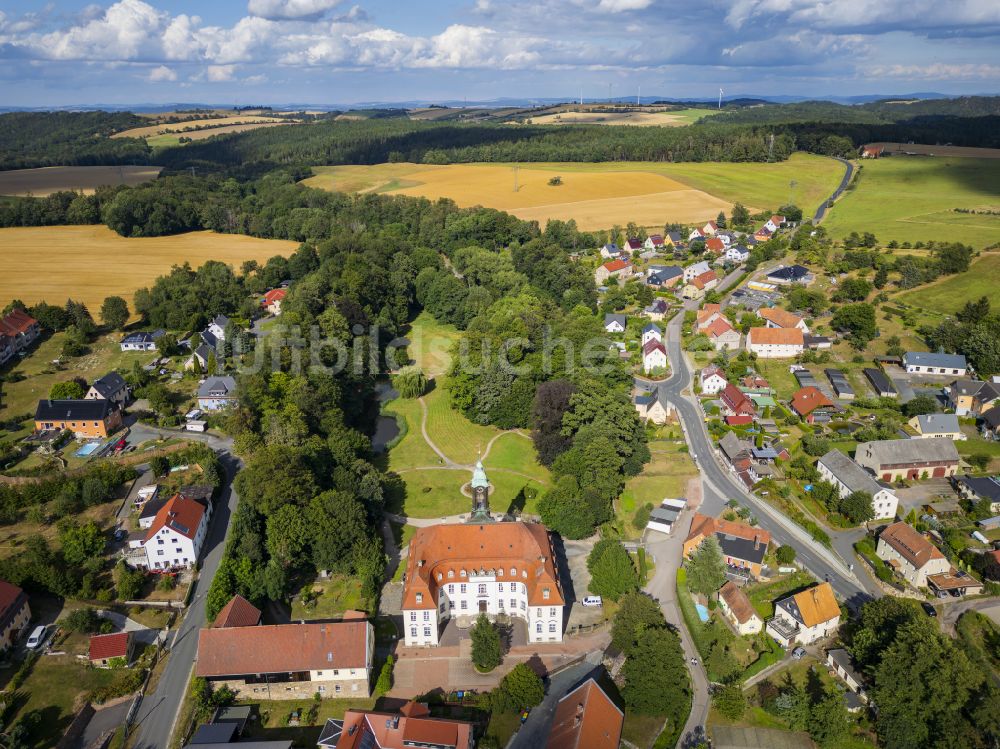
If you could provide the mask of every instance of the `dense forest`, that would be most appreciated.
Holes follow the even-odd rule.
[[[141,164],[149,163],[150,149],[143,140],[131,138],[111,139],[109,135],[120,131],[149,124],[147,120],[128,112],[96,112],[19,112],[0,115],[0,170],[55,166]]]
[[[984,97],[969,96],[950,99],[900,100],[890,99],[852,105],[848,105],[825,101],[811,101],[783,104],[767,104],[730,109],[726,109],[709,119],[713,122],[735,124],[748,124],[814,122],[849,124],[885,124],[909,121],[921,118],[943,117],[950,118],[975,118],[1000,116],[1000,97]]]

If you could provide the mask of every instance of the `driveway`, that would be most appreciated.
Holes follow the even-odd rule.
[[[98,616],[104,619],[110,620],[114,625],[117,632],[135,632],[135,639],[145,645],[154,644],[161,635],[166,636],[163,631],[148,628],[138,622],[119,613],[107,610],[98,610]]]
[[[527,720],[515,734],[506,749],[534,749],[545,746],[557,704],[561,698],[590,676],[598,674],[602,657],[602,652],[588,654],[587,659],[581,663],[568,668],[550,678],[547,691],[542,703],[531,711]]]

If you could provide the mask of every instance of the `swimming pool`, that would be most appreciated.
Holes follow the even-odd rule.
[[[100,442],[90,442],[83,445],[76,451],[75,456],[78,457],[87,457],[100,448]]]
[[[707,622],[709,619],[709,613],[707,607],[700,603],[694,603],[699,617],[702,622]]]

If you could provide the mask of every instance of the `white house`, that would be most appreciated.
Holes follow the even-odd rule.
[[[131,565],[152,570],[167,570],[192,567],[197,563],[207,532],[210,518],[210,507],[197,500],[176,494],[163,504],[150,525],[144,538],[137,538],[129,542],[131,550],[125,558]],[[136,554],[140,548],[144,553]]]
[[[927,587],[928,576],[948,573],[951,567],[950,563],[940,550],[912,527],[904,522],[897,522],[885,528],[880,534],[876,550],[877,556],[885,561],[914,588]]]
[[[621,249],[614,243],[610,243],[603,246],[600,251],[601,258],[608,259],[616,258],[621,254]]]
[[[120,342],[121,351],[156,351],[156,341],[166,333],[162,330],[158,330],[151,332],[139,332],[131,333],[123,337]]]
[[[609,313],[605,315],[604,322],[604,328],[607,333],[624,333],[626,328],[627,320],[626,315],[620,314]]]
[[[780,215],[773,215],[765,222],[764,226],[769,232],[774,233],[785,223],[785,217]]]
[[[656,370],[662,370],[667,368],[667,358],[666,351],[662,343],[656,340],[651,340],[642,347],[643,355],[643,369],[646,375]]]
[[[822,479],[836,486],[840,497],[845,498],[857,490],[871,495],[875,519],[891,519],[895,517],[898,504],[898,498],[890,487],[879,482],[859,465],[840,450],[832,449],[818,460],[817,469]]]
[[[683,282],[687,283],[699,276],[710,271],[711,267],[707,261],[701,261],[684,268],[683,278]]]
[[[727,581],[719,591],[719,607],[735,627],[740,635],[748,636],[760,632],[763,628],[763,622],[754,609],[746,594],[732,581]]]
[[[792,358],[804,352],[804,338],[802,330],[798,328],[778,328],[752,327],[747,336],[747,349],[762,358]]]
[[[641,342],[643,346],[651,340],[662,341],[663,334],[661,329],[654,322],[649,322],[642,330],[642,335]]]
[[[702,235],[707,236],[715,236],[718,232],[718,227],[715,221],[710,221],[703,225],[700,229]]]
[[[781,600],[775,602],[775,617],[768,621],[766,629],[767,633],[785,647],[796,645],[808,645],[832,634],[839,628],[840,608],[829,582],[824,582]]]
[[[643,244],[643,247],[648,250],[654,250],[662,248],[665,244],[663,236],[658,234],[654,234],[648,236]]]
[[[968,370],[966,359],[963,355],[926,352],[906,352],[903,357],[903,366],[908,373],[936,375],[946,375],[965,376]]]
[[[736,263],[744,263],[749,257],[750,252],[747,248],[740,246],[730,246],[725,253],[725,258],[730,261]]]
[[[235,379],[229,376],[221,376],[207,378],[199,387],[197,395],[198,399],[198,407],[207,411],[214,411],[221,410],[235,404],[237,399],[236,390],[237,386]]]
[[[287,288],[277,288],[269,291],[265,294],[261,305],[267,310],[269,314],[275,316],[280,315],[282,304],[288,292]]]
[[[968,437],[961,431],[957,414],[934,413],[930,414],[921,414],[913,417],[906,423],[915,433],[912,438],[926,439],[931,438],[944,438],[954,440],[964,440]]]
[[[700,373],[700,382],[702,394],[715,395],[719,393],[725,388],[728,383],[719,367],[710,366],[702,369]]]
[[[130,394],[130,390],[124,379],[116,372],[111,372],[96,380],[95,380],[85,395],[85,399],[100,399],[109,400],[120,408],[127,404]]]
[[[665,424],[674,411],[673,406],[667,399],[663,388],[657,388],[651,392],[640,392],[632,398],[634,406],[640,418],[660,425]]]

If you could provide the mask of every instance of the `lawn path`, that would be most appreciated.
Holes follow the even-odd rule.
[[[466,467],[456,463],[443,452],[431,439],[427,430],[427,425],[428,409],[424,398],[422,395],[419,399],[422,411],[421,426],[421,430],[422,436],[427,444],[441,459],[444,463],[444,467],[452,469]],[[434,466],[439,469],[442,466]]]

